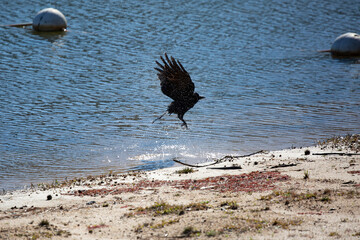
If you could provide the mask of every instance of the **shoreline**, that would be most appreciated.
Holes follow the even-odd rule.
[[[249,156],[226,156],[206,167],[179,166],[151,171],[131,172],[124,174],[81,178],[38,189],[15,190],[0,196],[0,238],[5,239],[148,239],[176,238],[201,239],[216,238],[241,239],[358,239],[360,235],[360,168],[359,139],[357,134],[356,148],[334,138],[317,146],[256,153]]]

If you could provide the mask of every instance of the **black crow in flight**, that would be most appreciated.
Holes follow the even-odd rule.
[[[157,61],[156,62],[160,68],[155,68],[158,72],[158,77],[160,81],[161,89],[164,94],[174,100],[168,107],[166,112],[162,115],[153,121],[153,123],[163,117],[167,112],[170,116],[173,113],[177,114],[178,118],[184,123],[181,125],[187,127],[187,123],[183,118],[184,114],[194,106],[200,99],[205,98],[194,92],[195,86],[190,77],[190,76],[179,61],[171,57],[171,61],[165,52],[165,60],[161,55],[160,57],[163,63],[163,65]]]

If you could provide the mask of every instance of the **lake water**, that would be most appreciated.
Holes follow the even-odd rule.
[[[69,31],[61,34],[35,33],[29,28],[0,27],[0,188],[9,189],[19,188],[31,183],[48,182],[79,176],[127,171],[131,169],[155,169],[173,165],[173,157],[191,163],[205,162],[227,154],[245,154],[260,150],[274,150],[296,146],[308,146],[323,138],[360,132],[360,64],[355,60],[336,60],[326,53],[316,52],[329,48],[336,37],[346,32],[360,32],[360,1],[315,1],[311,0],[289,1],[207,1],[203,0],[175,1],[156,0],[152,1],[83,1],[14,0],[2,2],[0,10],[0,25],[31,22],[37,12],[46,7],[55,7],[67,17]],[[165,52],[179,59],[190,74],[196,85],[196,92],[206,97],[185,115],[190,130],[183,129],[176,116],[168,116],[152,125],[153,120],[164,112],[171,100],[162,94],[154,67],[155,61]]]

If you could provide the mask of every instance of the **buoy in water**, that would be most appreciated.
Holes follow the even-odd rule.
[[[336,57],[343,57],[360,56],[360,35],[356,33],[345,33],[336,38],[334,42],[331,47],[331,54]]]
[[[65,17],[61,12],[56,9],[52,8],[47,8],[38,12],[34,19],[33,18],[33,23],[32,25],[34,30],[43,32],[56,31],[62,31],[66,30],[67,26],[67,22]]]

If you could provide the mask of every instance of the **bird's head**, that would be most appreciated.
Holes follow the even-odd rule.
[[[197,93],[194,93],[195,98],[198,100],[205,98],[206,97],[201,96]]]

